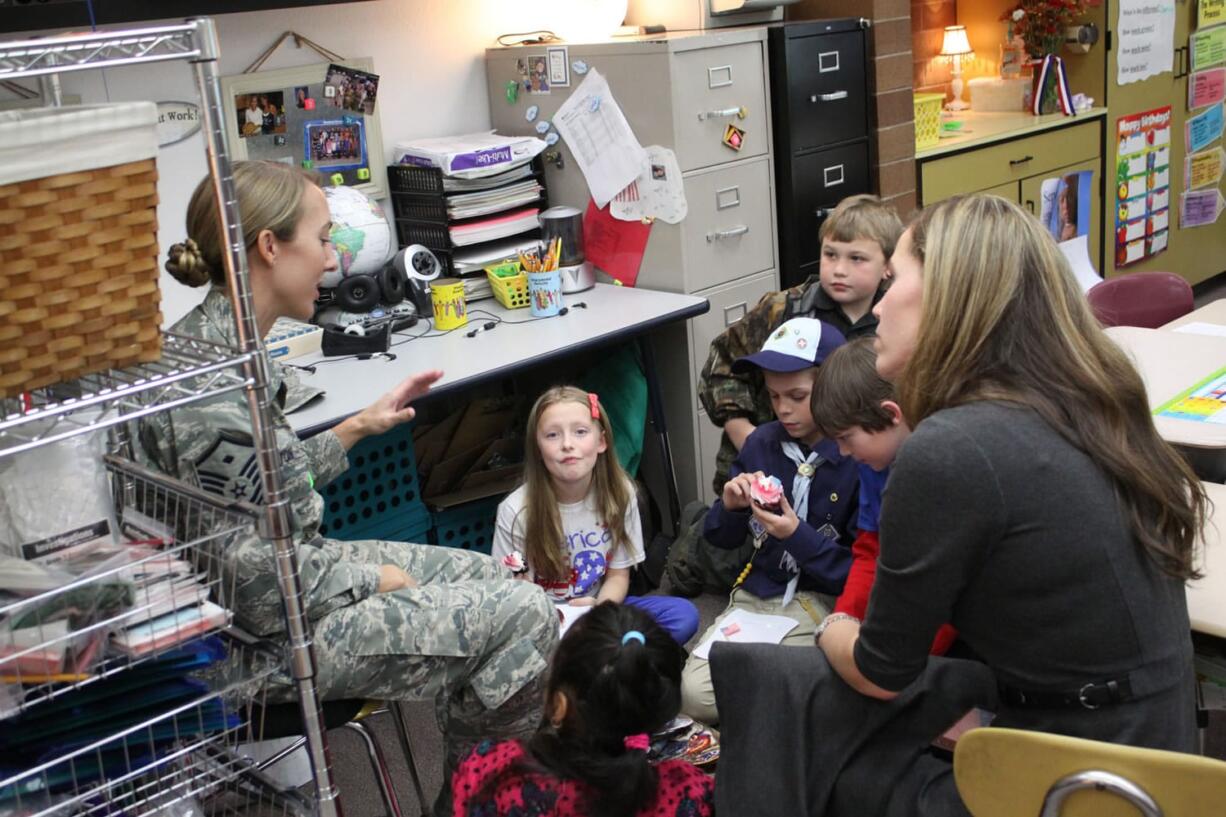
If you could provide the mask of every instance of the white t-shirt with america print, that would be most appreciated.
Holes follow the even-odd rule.
[[[548,596],[556,602],[587,596],[596,597],[608,568],[629,568],[643,561],[645,556],[637,504],[632,501],[627,509],[624,524],[631,548],[620,547],[610,555],[612,547],[611,534],[599,516],[593,495],[590,491],[583,501],[570,504],[559,503],[560,520],[565,536],[565,546],[572,569],[569,580],[556,582],[537,579],[532,565],[528,563],[528,577],[544,588]],[[526,486],[522,486],[506,497],[498,507],[492,550],[493,557],[499,561],[516,550],[526,557],[524,539]],[[634,497],[634,487],[630,484],[630,496]]]

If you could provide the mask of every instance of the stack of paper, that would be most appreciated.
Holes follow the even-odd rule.
[[[120,652],[134,657],[182,643],[206,632],[226,626],[229,620],[229,611],[217,605],[206,601],[198,605],[176,610],[116,634],[112,641]]]
[[[502,211],[513,207],[538,201],[543,187],[534,179],[529,179],[511,185],[490,190],[461,194],[448,197],[448,216],[454,219],[465,219]]]
[[[488,279],[484,274],[462,279],[464,290],[465,299],[470,302],[476,300],[493,297],[493,291]]]
[[[443,188],[446,193],[469,191],[485,190],[519,180],[529,178],[533,173],[531,165],[527,164],[522,165],[498,174],[474,179],[468,179],[443,176]]]
[[[526,235],[465,250],[457,250],[453,257],[453,265],[456,273],[461,275],[465,273],[481,271],[484,267],[509,258],[514,259],[520,250],[539,249],[539,239],[534,235]]]
[[[537,227],[539,210],[535,208],[523,208],[505,214],[453,226],[449,229],[451,240],[455,246],[465,246],[507,237]]]

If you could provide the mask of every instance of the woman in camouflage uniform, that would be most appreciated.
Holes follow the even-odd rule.
[[[433,699],[451,762],[478,738],[490,735],[528,737],[539,722],[541,677],[557,638],[556,612],[538,586],[515,580],[489,556],[432,546],[383,541],[335,541],[318,533],[324,502],[317,490],[348,468],[346,451],[362,438],[385,431],[413,417],[410,402],[424,394],[443,373],[429,370],[410,377],[368,408],[316,437],[299,441],[284,415],[319,395],[274,361],[269,362],[269,391],[286,492],[291,504],[297,557],[318,666],[317,683],[323,698]],[[233,169],[249,264],[252,301],[262,337],[279,316],[310,319],[322,274],[338,266],[330,237],[331,218],[323,191],[303,171],[273,162],[240,162]],[[142,454],[159,470],[225,496],[259,502],[262,496],[245,394],[236,392],[143,421],[140,436]],[[236,346],[234,315],[226,289],[221,257],[223,246],[211,183],[207,178],[196,188],[187,213],[188,240],[171,248],[166,270],[186,286],[212,284],[203,302],[173,326],[176,333]],[[225,570],[236,579],[230,604],[240,625],[263,637],[283,638],[285,627],[271,544],[252,533],[229,546],[222,556]]]

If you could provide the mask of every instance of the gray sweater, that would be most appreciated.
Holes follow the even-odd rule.
[[[885,689],[900,690],[922,673],[934,632],[949,620],[1003,683],[1026,690],[1075,691],[1084,684],[1128,677],[1137,699],[1099,710],[1011,708],[1003,706],[994,725],[1043,730],[1117,742],[1191,751],[1195,737],[1190,632],[1183,584],[1159,572],[1135,540],[1108,477],[1083,453],[1061,437],[1031,410],[1009,404],[982,402],[940,411],[924,420],[899,452],[885,493],[880,526],[881,552],[868,612],[855,651],[855,662],[866,677]]]

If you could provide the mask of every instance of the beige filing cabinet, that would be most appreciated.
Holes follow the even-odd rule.
[[[765,28],[758,27],[567,45],[566,65],[570,68],[570,87],[552,87],[549,94],[525,94],[522,84],[516,102],[507,102],[506,85],[520,78],[518,61],[545,56],[545,45],[487,49],[486,64],[492,126],[502,134],[533,134],[537,121],[548,121],[584,77],[573,70],[577,60],[603,75],[641,145],[670,146],[678,156],[688,204],[688,216],[679,224],[654,223],[637,282],[639,287],[701,295],[710,299],[711,311],[683,326],[671,327],[657,336],[655,346],[681,501],[711,498],[710,484],[720,433],[700,408],[695,387],[712,339],[746,313],[764,293],[778,288],[776,220]],[[549,202],[585,208],[590,198],[584,177],[562,140],[558,144],[561,166],[546,163]],[[726,127],[731,122],[746,132],[743,148],[736,152],[721,142]],[[536,122],[525,118],[530,105],[539,108]],[[745,108],[743,120],[734,111]]]

